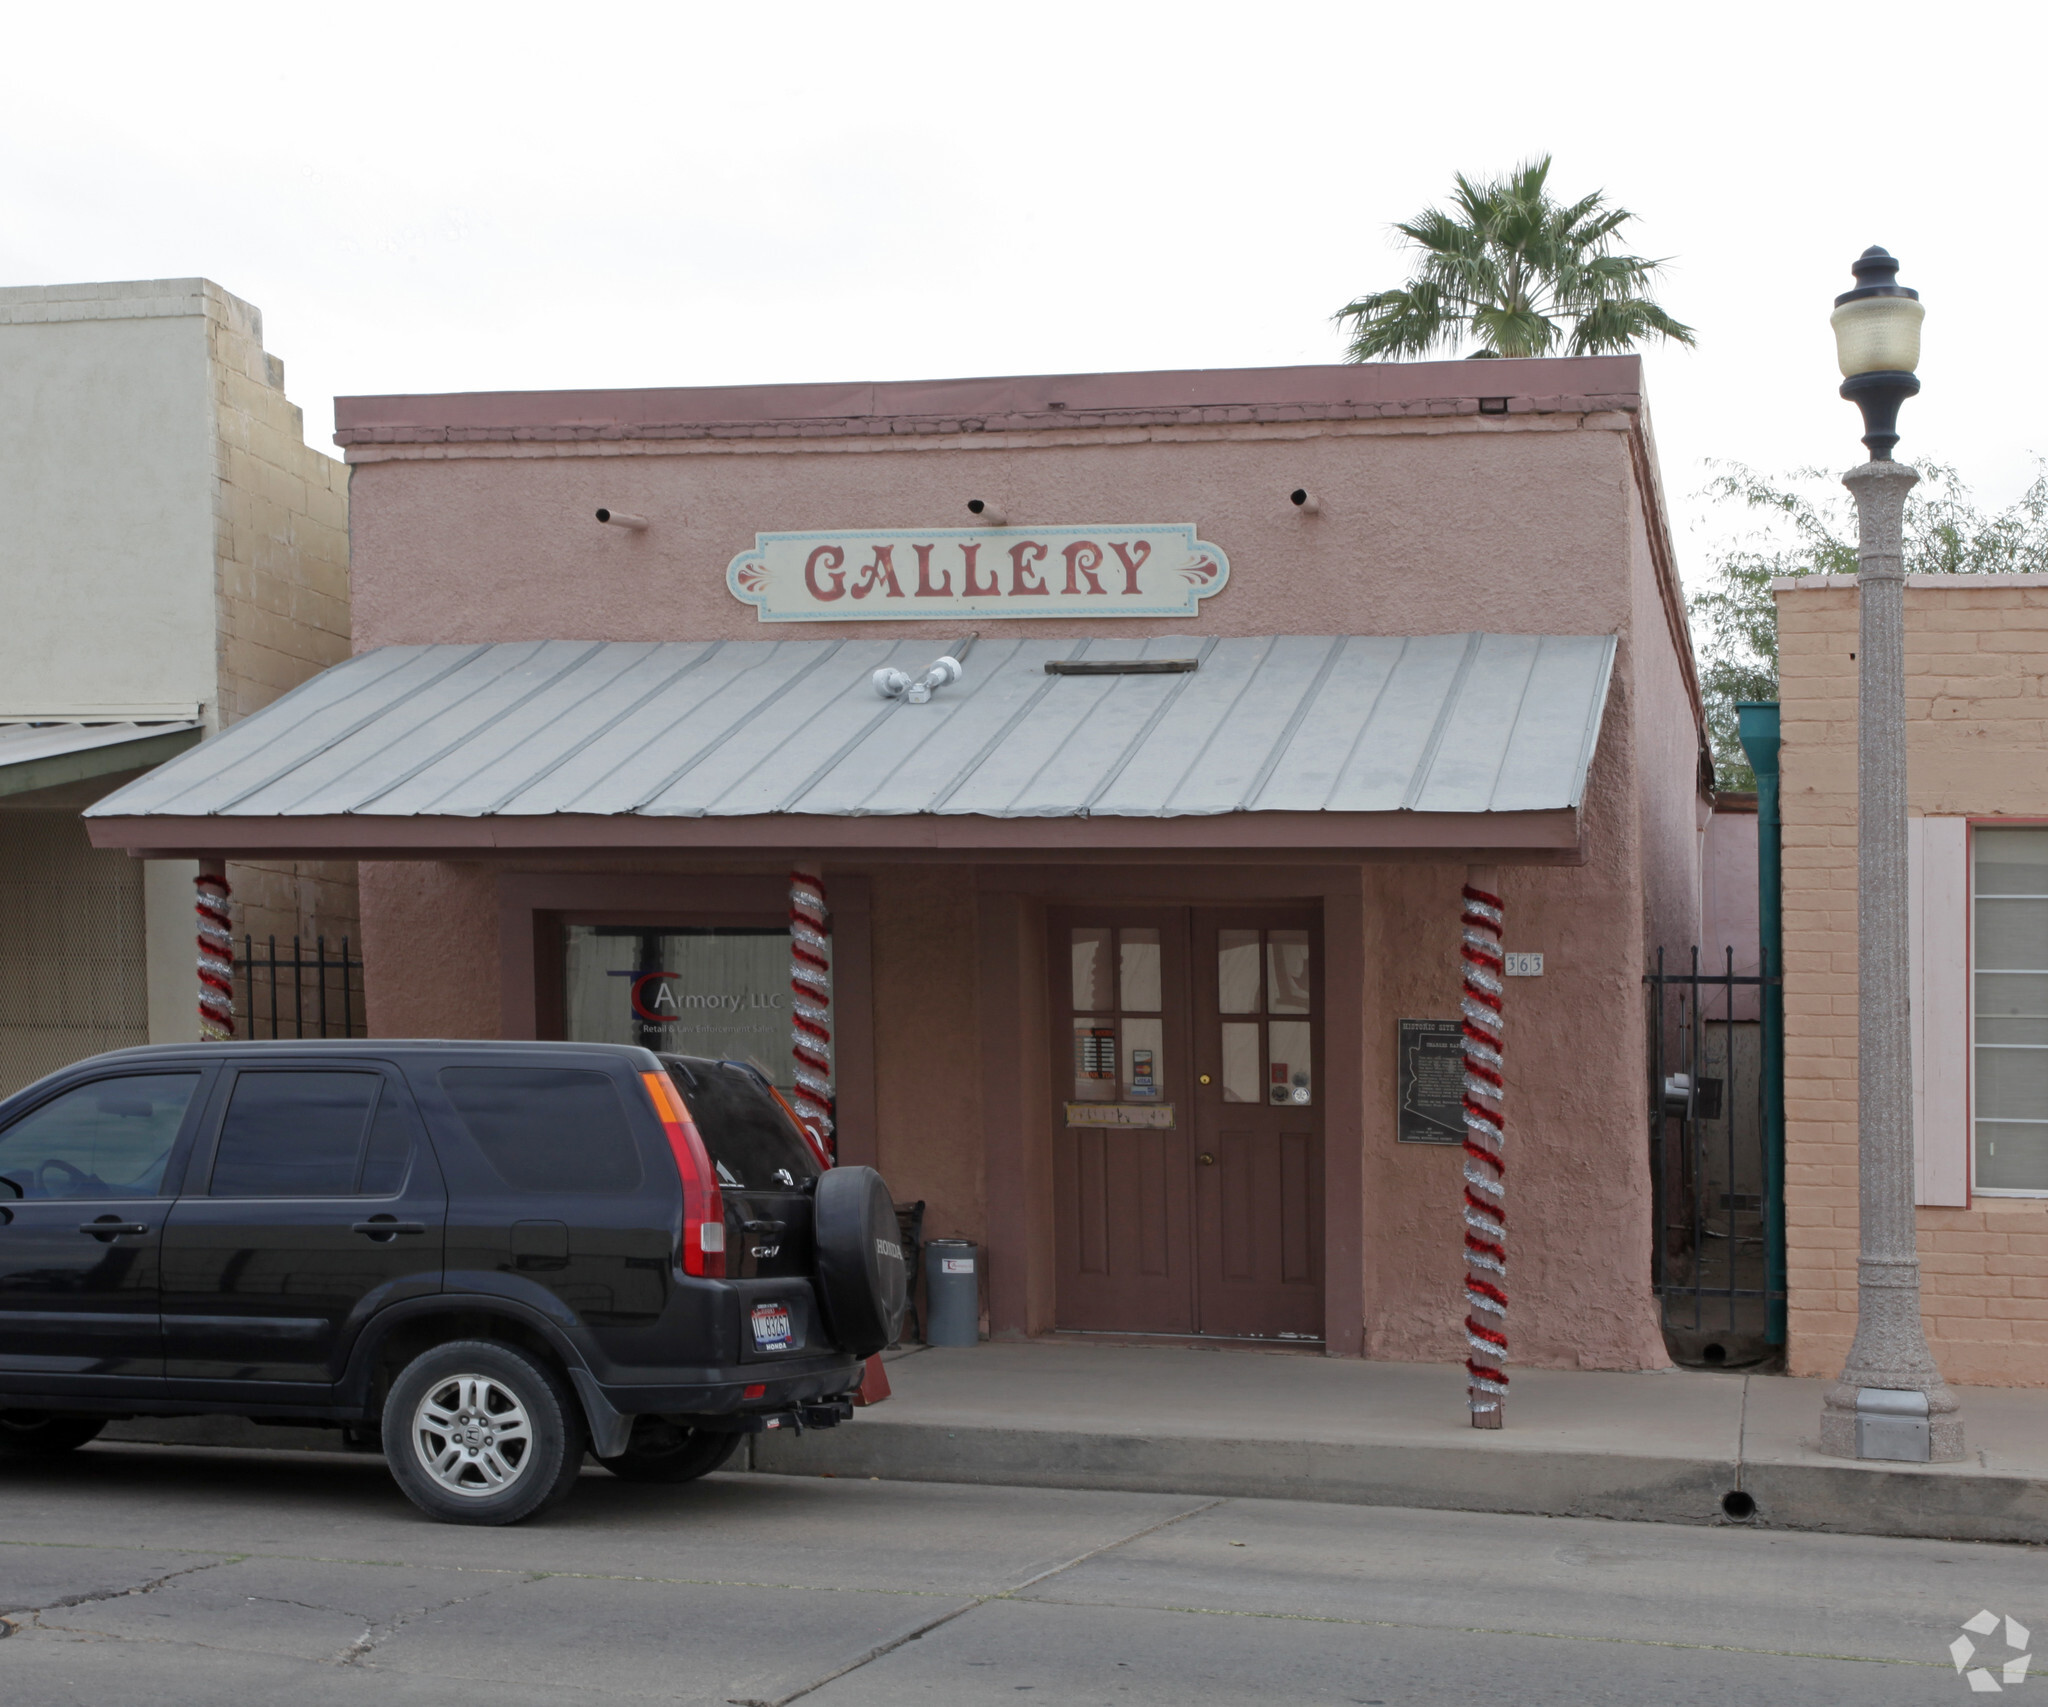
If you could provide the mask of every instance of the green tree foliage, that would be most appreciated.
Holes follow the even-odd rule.
[[[1450,209],[1433,208],[1393,228],[1415,254],[1414,271],[1405,287],[1358,297],[1333,317],[1348,332],[1347,359],[1354,362],[1420,357],[1440,348],[1453,352],[1469,338],[1478,357],[1511,357],[1622,352],[1653,336],[1692,346],[1696,334],[1657,306],[1649,287],[1664,262],[1615,252],[1617,235],[1633,214],[1607,205],[1603,191],[1567,205],[1553,199],[1546,186],[1552,160],[1544,155],[1491,182],[1456,175]]]
[[[1858,570],[1854,503],[1834,475],[1815,467],[1771,477],[1734,462],[1722,462],[1702,495],[1749,513],[1758,526],[1713,557],[1710,579],[1688,602],[1720,788],[1752,790],[1756,782],[1737,738],[1735,705],[1742,700],[1776,700],[1778,693],[1776,610],[1769,583],[1775,578],[1823,574],[1853,575]],[[2048,572],[2048,462],[2018,501],[1993,514],[1982,512],[1952,467],[1924,460],[1914,463],[1922,481],[1908,496],[1905,512],[1905,569],[1910,574]]]

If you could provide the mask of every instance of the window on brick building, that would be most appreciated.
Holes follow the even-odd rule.
[[[2048,828],[1980,828],[1974,833],[1973,1041],[1975,1189],[1983,1194],[2048,1195]]]

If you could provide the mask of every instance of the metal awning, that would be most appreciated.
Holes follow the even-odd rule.
[[[873,846],[958,820],[1010,825],[1006,847],[1031,823],[1076,846],[1075,822],[1124,825],[1129,845],[1237,838],[1216,822],[1275,821],[1318,823],[1310,841],[1344,846],[1365,818],[1475,816],[1575,821],[1600,726],[1616,646],[1613,636],[997,638],[974,644],[963,677],[920,704],[880,697],[870,678],[884,666],[919,676],[948,646],[936,639],[632,643],[559,641],[386,647],[337,665],[188,754],[92,807],[97,843],[124,846],[307,847],[316,820],[333,848],[569,845],[568,822],[609,845],[737,845],[742,826],[779,844],[826,820],[866,826],[836,840]],[[1047,665],[1192,659],[1193,669],[1077,674]],[[642,826],[631,833],[592,831],[594,819]],[[961,846],[964,832],[925,839]]]
[[[153,766],[197,743],[203,730],[196,721],[91,723],[79,721],[0,722],[0,796],[26,793]]]

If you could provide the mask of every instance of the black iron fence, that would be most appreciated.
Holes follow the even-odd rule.
[[[1783,1211],[1767,1152],[1761,977],[1735,975],[1731,948],[1721,970],[1703,970],[1695,947],[1687,971],[1669,972],[1660,949],[1656,969],[1645,976],[1650,992],[1650,1163],[1655,1206],[1652,1259],[1667,1344],[1676,1362],[1705,1367],[1754,1364],[1771,1355],[1771,1302],[1784,1296],[1781,1282],[1773,1287],[1771,1252]]]
[[[368,1035],[362,995],[362,960],[351,956],[349,938],[343,937],[336,950],[321,936],[308,948],[298,936],[291,939],[288,952],[280,952],[278,938],[270,937],[261,951],[252,936],[244,935],[242,953],[235,961],[237,1030],[242,1035],[253,1039],[362,1037]]]

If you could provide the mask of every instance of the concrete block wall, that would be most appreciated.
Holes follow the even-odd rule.
[[[285,395],[283,362],[264,350],[261,312],[210,283],[204,285],[215,431],[217,719],[222,727],[254,712],[350,653],[347,467],[305,444],[302,410]],[[282,951],[296,935],[309,948],[322,936],[336,949],[343,938],[361,955],[355,867],[349,862],[233,864],[237,929],[263,942],[275,935]]]
[[[1858,609],[1853,577],[1777,583],[1783,741],[1788,1277],[1792,1374],[1838,1374],[1855,1329],[1857,1238],[1856,762]],[[1916,815],[2048,820],[2048,575],[1910,576],[1905,600],[1910,810]],[[1936,1357],[1951,1383],[2048,1387],[2048,1200],[1975,1196],[1967,1207],[1918,1210],[1924,1322]]]

